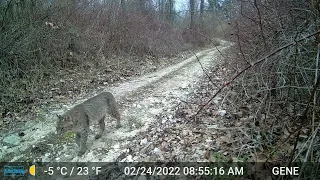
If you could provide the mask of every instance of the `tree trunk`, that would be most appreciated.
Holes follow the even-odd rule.
[[[200,19],[201,27],[204,27],[204,18],[203,20],[204,12],[204,0],[201,0],[200,3]]]
[[[190,0],[190,28],[191,30],[195,29],[194,15],[195,13],[195,1],[194,0]]]

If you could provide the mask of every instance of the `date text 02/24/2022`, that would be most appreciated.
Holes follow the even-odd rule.
[[[145,176],[143,175],[159,176],[163,175],[165,176],[170,175],[168,176],[189,175],[201,175],[199,176],[206,175],[220,176],[229,175],[242,175],[244,174],[243,169],[243,167],[194,167],[181,167],[177,166],[167,167],[166,166],[162,167],[161,166],[155,167],[133,166],[135,167],[125,167],[124,170],[124,174],[128,176],[136,176],[140,175]]]

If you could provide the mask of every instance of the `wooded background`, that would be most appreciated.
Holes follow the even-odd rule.
[[[272,134],[284,133],[280,128],[287,127],[286,133],[296,138],[290,160],[293,160],[301,132],[311,138],[304,139],[308,148],[300,147],[300,160],[315,160],[320,158],[318,128],[320,116],[319,79],[319,20],[320,6],[318,0],[185,0],[105,0],[101,1],[85,0],[0,0],[0,110],[2,119],[15,118],[21,114],[29,114],[35,107],[48,105],[57,101],[59,96],[68,96],[71,92],[76,94],[101,84],[100,74],[103,74],[105,85],[119,80],[125,76],[139,75],[142,67],[153,69],[166,58],[173,57],[182,52],[204,47],[219,46],[219,41],[215,38],[221,38],[234,43],[224,60],[225,67],[232,70],[235,80],[229,84],[238,94],[233,99],[236,103],[233,108],[245,108],[254,114],[254,124],[267,123],[272,133],[267,135],[268,145],[274,146]],[[256,104],[249,109],[248,104]],[[273,121],[268,121],[268,117],[273,117]]]

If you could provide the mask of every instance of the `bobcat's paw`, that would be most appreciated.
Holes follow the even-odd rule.
[[[95,139],[99,139],[101,136],[101,134],[97,134],[95,137]]]

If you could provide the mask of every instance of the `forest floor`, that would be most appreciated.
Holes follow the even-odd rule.
[[[44,162],[61,161],[76,162],[145,161],[208,161],[208,152],[222,142],[229,141],[227,137],[220,136],[216,140],[217,134],[216,129],[219,123],[214,117],[191,121],[190,118],[193,112],[182,109],[187,106],[193,106],[195,110],[200,104],[194,103],[190,100],[195,92],[206,92],[202,88],[204,83],[209,83],[203,70],[212,69],[222,61],[222,55],[231,44],[225,41],[221,41],[220,46],[197,53],[197,58],[193,56],[181,62],[140,77],[134,77],[124,82],[115,83],[112,87],[96,90],[76,101],[68,102],[64,109],[54,110],[45,114],[45,118],[41,118],[29,121],[22,127],[1,134],[1,147],[0,157],[1,161],[31,161]],[[120,106],[122,127],[118,129],[115,128],[115,120],[106,120],[106,130],[100,139],[94,140],[93,131],[89,135],[87,152],[80,157],[76,155],[79,149],[73,139],[73,135],[60,137],[55,132],[56,114],[62,114],[65,110],[103,91],[108,91],[113,93]],[[224,116],[226,110],[216,109],[213,113],[217,116]],[[214,82],[222,82],[226,74],[220,73],[220,77],[215,77]],[[218,96],[213,100],[217,103],[223,102],[223,97]],[[95,133],[98,129],[98,124],[94,124],[90,127]],[[218,152],[227,156],[229,152]]]

